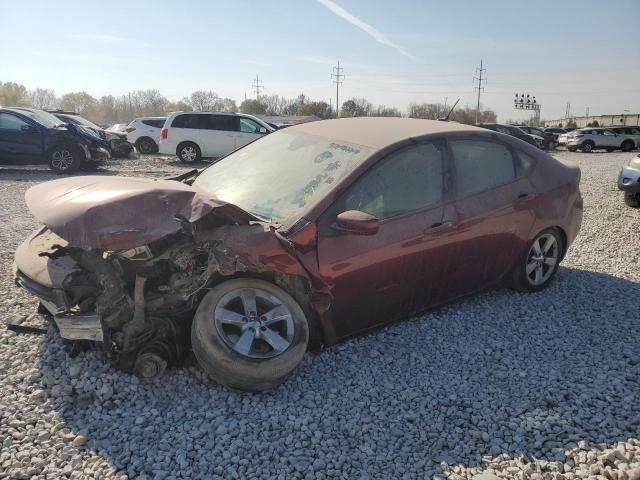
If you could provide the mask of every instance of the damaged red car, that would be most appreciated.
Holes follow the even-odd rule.
[[[157,377],[167,367],[189,361],[193,354],[204,370],[217,382],[241,390],[258,391],[276,388],[297,366],[307,350],[325,347],[362,332],[405,318],[479,291],[502,286],[537,292],[548,285],[581,226],[580,169],[563,165],[545,153],[517,139],[488,130],[446,122],[393,118],[352,118],[309,123],[280,130],[234,152],[208,168],[168,180],[84,175],[42,183],[28,190],[25,202],[43,226],[17,248],[16,282],[39,298],[64,339],[90,342],[102,349],[115,366],[148,379]]]

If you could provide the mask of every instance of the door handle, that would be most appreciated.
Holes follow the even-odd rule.
[[[429,227],[428,232],[440,231],[443,230],[448,229],[453,227],[453,224],[450,222],[436,222]]]
[[[520,199],[524,199],[529,197],[531,195],[528,193],[520,193],[517,198]]]

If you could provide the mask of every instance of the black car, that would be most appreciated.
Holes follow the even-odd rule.
[[[482,128],[488,129],[515,137],[528,143],[539,148],[543,148],[542,139],[538,142],[535,140],[534,136],[528,134],[516,127],[509,125],[494,123],[482,123],[475,125]]]
[[[134,149],[133,145],[128,141],[126,135],[108,131],[86,119],[74,112],[68,112],[57,110],[55,111],[48,111],[67,124],[73,124],[83,126],[92,130],[108,143],[110,152],[112,156],[117,158],[126,157],[132,153]]]
[[[70,173],[84,167],[94,166],[110,157],[107,143],[91,130],[81,126],[70,124],[66,124],[53,115],[39,109],[17,108],[0,108],[0,162],[15,162],[25,164],[46,161],[52,170],[61,173]]]
[[[513,125],[521,130],[531,135],[539,137],[543,139],[543,149],[548,150],[555,149],[558,145],[558,137],[552,133],[537,127],[525,126],[519,126]]]

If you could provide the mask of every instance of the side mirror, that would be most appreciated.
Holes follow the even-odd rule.
[[[267,129],[265,127],[261,127],[259,130],[259,133],[264,134],[268,133],[267,132]]]
[[[374,216],[364,212],[355,210],[351,210],[340,213],[337,217],[333,228],[339,231],[360,235],[373,235],[377,233],[379,229],[379,220]]]

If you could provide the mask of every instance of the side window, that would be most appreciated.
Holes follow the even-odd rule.
[[[142,120],[142,123],[148,126],[150,126],[156,128],[161,128],[163,127],[165,122],[164,120],[152,119],[148,119],[146,120]],[[174,121],[174,126],[175,124],[175,119]]]
[[[615,134],[614,132],[609,130],[605,130],[604,132],[603,130],[603,135],[610,136],[616,135]]]
[[[240,128],[240,132],[247,133],[260,133],[260,125],[254,121],[250,119],[246,118],[240,118],[239,120]]]
[[[629,133],[635,135],[640,135],[640,129],[638,128],[633,127],[628,130],[630,130]]]
[[[199,128],[200,118],[201,115],[191,114],[183,114],[175,117],[171,125],[172,127],[177,128],[186,128],[195,129]]]
[[[203,115],[203,123],[202,128],[207,130],[228,131],[237,131],[236,124],[236,117],[228,115]]]
[[[435,145],[430,143],[404,149],[382,160],[369,170],[353,184],[343,197],[342,211],[359,210],[373,215],[379,219],[385,219],[436,205],[443,200],[443,159],[440,149]]]
[[[465,197],[509,182],[515,179],[516,173],[513,158],[508,148],[503,144],[480,140],[452,140],[450,144],[456,172],[456,185],[458,197]]]
[[[27,125],[27,123],[17,117],[16,116],[4,113],[0,113],[0,129],[11,130],[21,130],[23,126]]]
[[[509,135],[512,135],[512,132],[508,129],[504,127],[500,126],[497,126],[496,129],[497,132]]]

